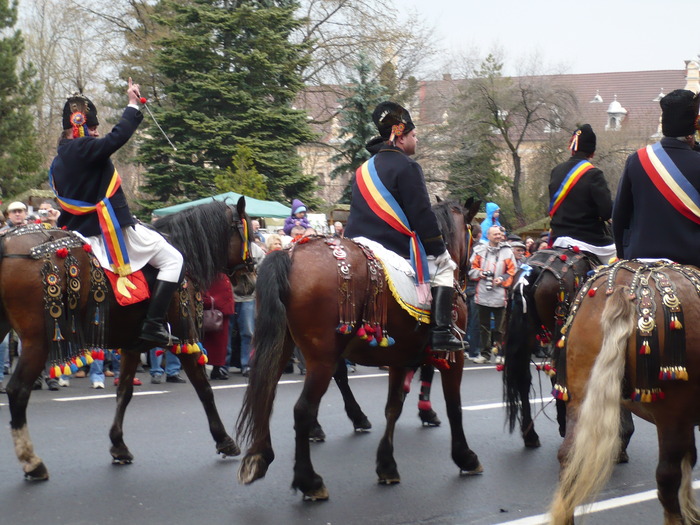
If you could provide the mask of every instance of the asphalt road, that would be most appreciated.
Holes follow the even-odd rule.
[[[558,476],[556,452],[560,442],[551,406],[544,407],[536,422],[543,446],[535,450],[524,449],[519,436],[505,433],[500,374],[493,366],[468,365],[462,387],[465,428],[470,447],[478,453],[485,470],[482,476],[460,477],[450,458],[449,433],[437,374],[433,396],[434,407],[444,422],[440,428],[423,428],[419,423],[416,410],[418,382],[416,377],[395,434],[395,455],[403,481],[399,486],[378,486],[374,469],[375,450],[384,427],[383,409],[386,396],[386,373],[361,366],[351,377],[351,387],[374,426],[370,433],[356,435],[344,413],[338,389],[331,385],[318,415],[328,437],[325,443],[311,444],[315,470],[323,477],[330,493],[330,501],[309,503],[291,489],[293,453],[293,406],[302,388],[300,375],[284,375],[279,386],[272,421],[272,436],[276,457],[265,478],[245,487],[235,481],[240,458],[223,459],[216,455],[201,406],[189,384],[150,385],[145,373],[125,417],[125,439],[136,459],[132,465],[112,466],[107,435],[114,411],[114,386],[101,391],[90,390],[88,379],[73,379],[71,386],[58,392],[33,392],[29,409],[29,427],[36,450],[50,470],[49,482],[25,483],[9,434],[9,412],[3,395],[0,413],[4,436],[0,435],[0,523],[29,525],[98,524],[126,523],[156,525],[191,524],[513,524],[526,525],[541,523]],[[637,430],[629,449],[631,463],[617,467],[608,486],[597,498],[611,509],[593,512],[584,522],[590,524],[661,524],[662,512],[655,495],[656,432],[651,425],[636,420]],[[233,429],[245,388],[245,379],[235,374],[230,381],[214,383],[216,399],[227,429]],[[542,397],[549,399],[547,387]]]

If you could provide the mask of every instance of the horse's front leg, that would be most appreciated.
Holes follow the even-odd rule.
[[[329,495],[322,478],[314,471],[310,456],[309,433],[317,417],[320,400],[325,393],[336,368],[336,361],[322,360],[316,358],[314,353],[304,352],[307,368],[303,390],[294,407],[295,435],[295,453],[294,476],[292,488],[301,490],[306,501],[327,500]],[[321,355],[320,351],[316,354]]]
[[[395,484],[400,483],[400,477],[393,454],[393,439],[396,423],[401,414],[405,397],[404,390],[404,383],[407,369],[403,367],[397,367],[391,366],[389,374],[388,399],[385,407],[386,429],[378,447],[376,461],[376,472],[378,476],[378,482],[381,484]]]
[[[25,339],[18,364],[7,386],[7,392],[11,417],[10,426],[16,455],[22,467],[26,481],[41,481],[49,479],[49,473],[40,457],[34,451],[33,444],[28,431],[26,412],[33,384],[43,370],[47,355],[47,349],[40,343]]]
[[[446,410],[450,426],[452,445],[452,459],[460,469],[460,474],[469,475],[479,474],[484,471],[477,455],[469,448],[463,428],[463,421],[460,389],[463,372],[464,354],[458,351],[455,355],[456,362],[450,363],[450,368],[441,372],[442,385],[446,404]]]
[[[199,365],[197,361],[199,354],[179,354],[178,356],[185,372],[196,392],[204,409],[208,421],[210,432],[216,444],[216,452],[225,456],[238,456],[240,453],[240,449],[234,440],[226,431],[216,406],[212,389],[206,376],[204,365]]]
[[[683,461],[694,455],[695,450],[694,443],[694,428],[692,422],[684,419],[673,419],[663,416],[656,420],[659,445],[659,459],[656,471],[656,476],[658,491],[658,497],[664,509],[664,525],[680,525],[696,522],[695,519],[686,521],[683,515],[679,494],[683,479]],[[691,499],[693,493],[689,491]],[[684,502],[687,508],[688,502]],[[695,508],[694,501],[692,507]]]
[[[372,426],[368,419],[357,402],[349,386],[347,366],[346,367],[345,359],[341,357],[338,362],[336,370],[333,377],[343,398],[346,413],[351,421],[356,432],[364,432],[370,430]]]
[[[117,390],[117,406],[113,423],[110,429],[109,435],[112,445],[110,449],[114,464],[130,464],[133,460],[133,456],[124,442],[123,437],[123,421],[127,407],[133,395],[133,380],[135,376],[136,369],[140,360],[140,355],[138,352],[123,350],[121,354],[120,371],[120,375]]]

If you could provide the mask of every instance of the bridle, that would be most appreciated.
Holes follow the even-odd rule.
[[[248,221],[246,217],[240,217],[239,213],[233,206],[229,205],[231,212],[230,235],[237,231],[241,239],[242,243],[241,250],[242,262],[226,268],[226,272],[230,279],[235,279],[236,274],[241,271],[246,271],[252,273],[255,269],[255,262],[252,256],[250,246],[250,240],[248,234]]]

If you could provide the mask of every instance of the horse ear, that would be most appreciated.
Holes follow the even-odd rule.
[[[466,201],[465,206],[468,210],[467,215],[466,213],[467,222],[471,222],[478,212],[482,201],[471,198]]]
[[[464,204],[464,208],[468,210],[470,209],[474,199],[473,197],[469,197],[465,202]]]
[[[245,197],[241,196],[237,202],[236,206],[239,217],[243,218],[245,215]]]
[[[442,201],[441,197],[438,195],[434,196],[436,197],[436,201],[437,203],[441,203]]]

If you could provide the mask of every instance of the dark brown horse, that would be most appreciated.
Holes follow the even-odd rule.
[[[352,278],[347,282],[339,272],[339,261],[323,237],[295,246],[291,252],[271,252],[259,267],[257,297],[258,315],[254,335],[255,359],[238,422],[238,436],[252,442],[238,472],[239,482],[250,483],[264,476],[274,457],[271,441],[269,423],[277,382],[296,344],[304,355],[307,367],[304,388],[294,410],[296,446],[293,487],[302,491],[305,499],[326,500],[328,492],[321,477],[314,470],[310,459],[309,430],[317,415],[320,401],[342,355],[359,364],[373,366],[389,366],[389,393],[385,411],[388,425],[377,450],[376,470],[380,483],[398,483],[400,478],[393,455],[393,433],[404,399],[403,384],[407,368],[425,362],[429,325],[419,323],[394,300],[384,279],[379,290],[374,288],[370,277],[375,273],[364,251],[352,241],[343,241],[343,250]],[[463,352],[455,352],[450,368],[441,375],[452,435],[452,457],[462,473],[473,474],[481,472],[482,468],[477,456],[468,446],[462,426],[460,387],[464,357]],[[462,272],[466,271],[469,258],[468,227],[479,203],[467,210],[455,203],[441,203],[434,208],[439,221],[445,224],[443,235],[448,241],[448,249]],[[378,290],[386,299],[386,315],[378,332],[396,339],[391,346],[373,346],[357,335],[361,322],[345,333],[338,332],[339,324],[346,327],[348,318],[362,320],[382,311],[370,311]],[[351,309],[341,312],[339,290],[352,294]]]
[[[34,451],[27,425],[26,410],[34,381],[43,371],[48,357],[52,368],[66,363],[77,355],[85,355],[85,348],[95,348],[98,342],[106,348],[122,348],[121,377],[117,393],[117,410],[110,432],[111,454],[115,463],[130,463],[133,457],[123,440],[123,417],[133,393],[133,380],[141,352],[150,349],[138,341],[139,329],[147,307],[146,302],[124,307],[117,306],[110,288],[104,286],[106,278],[82,240],[70,232],[32,225],[9,230],[0,240],[0,339],[14,328],[22,342],[22,352],[7,388],[11,418],[11,429],[17,455],[28,480],[48,480],[48,470]],[[201,306],[198,290],[204,290],[218,272],[234,273],[244,266],[242,226],[245,216],[245,202],[242,198],[235,207],[218,202],[207,204],[161,219],[157,226],[185,256],[187,275],[186,282],[174,296],[168,316],[174,335],[189,343],[190,353],[179,353],[179,358],[204,407],[218,453],[233,456],[241,452],[226,431],[216,409],[214,398],[196,347]]]
[[[566,347],[558,373],[557,389],[568,397],[566,437],[558,453],[562,466],[561,480],[551,508],[552,524],[573,524],[574,507],[586,501],[602,488],[610,474],[621,447],[619,424],[621,405],[656,425],[659,444],[659,456],[656,472],[658,495],[664,509],[664,525],[700,523],[700,511],[695,504],[692,487],[692,469],[696,462],[694,427],[700,423],[700,272],[697,268],[663,263],[645,265],[637,261],[623,261],[598,273],[583,287],[572,308],[571,319],[565,327]]]

